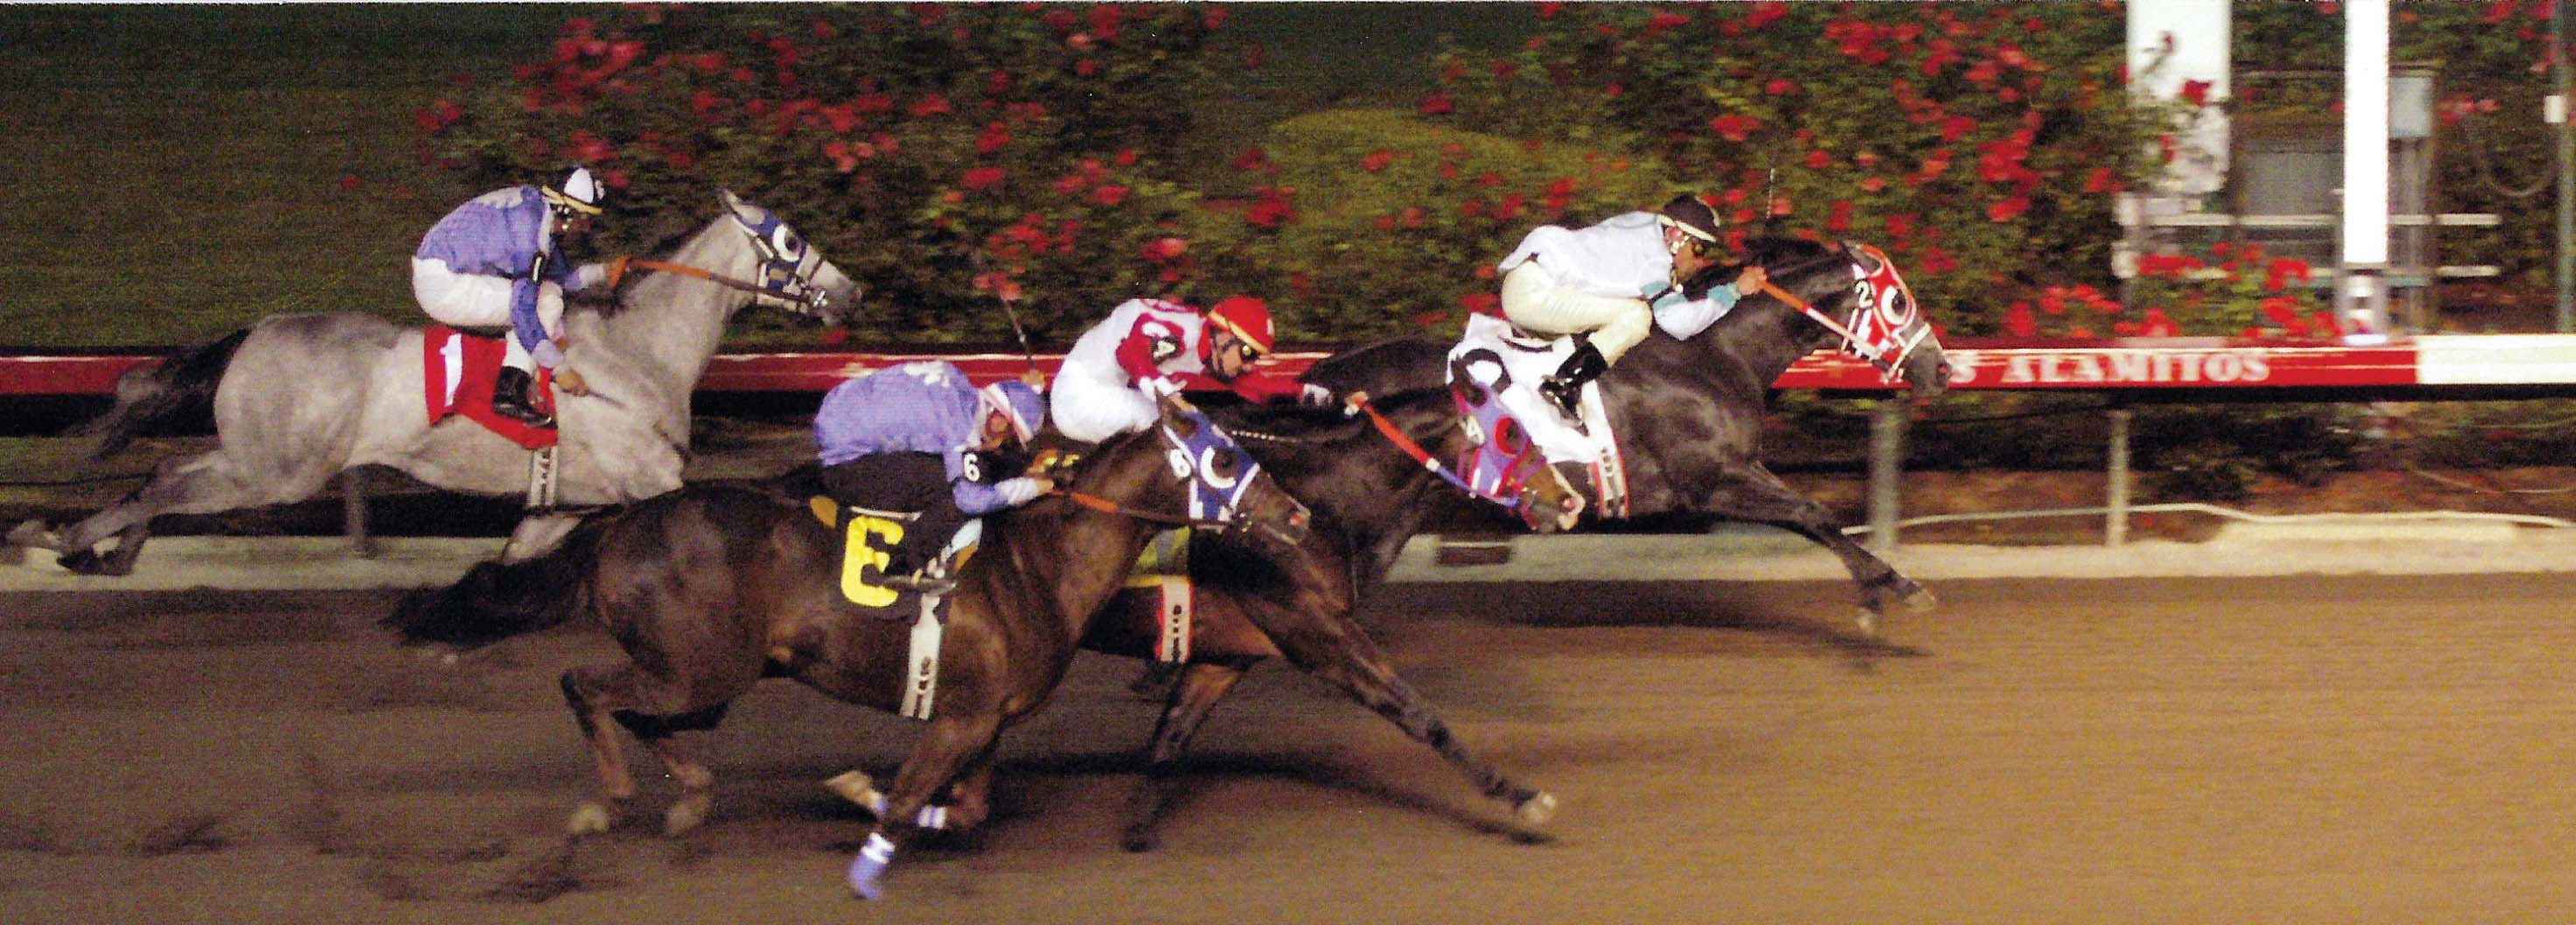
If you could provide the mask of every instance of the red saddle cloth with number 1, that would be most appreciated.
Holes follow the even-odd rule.
[[[559,431],[553,427],[536,427],[503,415],[493,410],[493,394],[497,372],[505,355],[506,345],[500,338],[469,334],[443,325],[428,325],[424,330],[424,375],[427,418],[433,425],[451,414],[459,414],[532,451],[557,444]],[[555,409],[550,370],[538,369],[529,400],[540,410],[551,413]]]

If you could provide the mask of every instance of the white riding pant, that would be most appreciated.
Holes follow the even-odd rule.
[[[514,281],[503,277],[455,273],[442,261],[415,257],[412,261],[414,294],[428,316],[444,324],[464,328],[510,328]],[[560,285],[550,281],[541,283],[537,306],[540,321],[550,337],[560,335],[564,303]],[[505,364],[533,373],[536,363],[514,332],[505,336]]]
[[[1058,430],[1072,439],[1097,444],[1119,434],[1142,430],[1155,424],[1160,417],[1155,403],[1138,389],[1103,382],[1095,377],[1078,373],[1071,375],[1058,374],[1050,389],[1048,414]]]
[[[1590,332],[1590,341],[1607,362],[1615,363],[1629,350],[1649,336],[1655,319],[1649,304],[1639,298],[1601,296],[1563,285],[1535,260],[1521,263],[1504,275],[1499,302],[1506,319],[1527,330],[1552,336]]]

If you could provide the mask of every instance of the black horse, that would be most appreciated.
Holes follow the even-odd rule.
[[[1919,397],[1937,396],[1946,386],[1950,370],[1937,339],[1893,266],[1874,248],[1849,242],[1826,244],[1791,238],[1759,238],[1747,241],[1746,256],[1767,269],[1771,287],[1745,297],[1712,326],[1685,341],[1657,332],[1597,381],[1623,456],[1629,516],[1690,513],[1779,526],[1804,536],[1839,555],[1860,590],[1864,627],[1872,626],[1891,600],[1918,612],[1934,605],[1931,593],[1846,536],[1824,506],[1794,491],[1760,462],[1760,433],[1772,383],[1797,360],[1816,350],[1838,347],[1870,359],[1891,381],[1900,377]],[[1362,390],[1381,393],[1443,385],[1448,379],[1446,343],[1405,338],[1355,349],[1318,362],[1303,378],[1342,393]],[[1685,287],[1701,289],[1736,270],[1722,264]]]
[[[412,596],[387,621],[406,641],[474,646],[578,619],[597,623],[627,651],[627,660],[570,670],[561,679],[565,697],[598,761],[603,790],[570,820],[574,834],[604,830],[636,789],[615,743],[611,722],[623,726],[662,760],[685,791],[666,816],[667,830],[686,830],[704,818],[713,777],[698,753],[730,703],[763,677],[788,677],[842,700],[895,712],[922,680],[909,653],[913,622],[883,618],[846,601],[839,578],[839,542],[802,500],[736,486],[694,486],[585,519],[556,552],[520,563],[480,565],[452,588]],[[1199,413],[1173,400],[1164,405],[1161,426],[1103,444],[1069,475],[1067,497],[1045,499],[993,519],[950,596],[925,727],[887,795],[873,806],[880,818],[849,875],[853,889],[870,897],[897,847],[924,828],[969,828],[982,820],[997,734],[1047,703],[1094,618],[1162,523],[1192,520],[1189,511],[1220,495],[1225,516],[1291,551],[1304,541],[1310,514],[1263,473]],[[961,796],[943,808],[931,804],[943,790]]]

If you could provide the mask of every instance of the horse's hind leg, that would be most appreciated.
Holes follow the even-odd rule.
[[[720,722],[730,701],[678,713],[643,713],[653,699],[642,695],[641,687],[652,682],[633,663],[621,663],[568,670],[560,682],[567,702],[595,756],[602,783],[599,795],[578,807],[566,826],[573,836],[603,832],[613,826],[625,803],[633,798],[638,790],[618,747],[611,721],[624,728],[657,756],[682,787],[682,794],[665,816],[665,833],[678,835],[701,824],[710,806],[714,776],[700,757],[705,736]]]
[[[602,784],[597,798],[583,802],[567,822],[567,833],[576,836],[600,833],[612,828],[625,802],[633,798],[637,789],[616,740],[611,722],[612,708],[606,704],[611,688],[631,686],[631,679],[622,676],[636,671],[630,663],[572,669],[559,679],[565,699],[587,744],[591,747]]]
[[[115,504],[66,529],[59,542],[63,567],[87,574],[128,575],[148,536],[151,519],[166,513],[212,513],[283,500],[298,500],[319,490],[332,473],[323,470],[317,479],[306,474],[279,472],[260,482],[242,474],[241,467],[221,449],[185,461],[164,465],[151,481]],[[99,555],[93,547],[112,536],[120,536],[120,544],[111,554]]]
[[[614,717],[660,758],[675,780],[682,786],[682,793],[665,815],[665,835],[680,835],[701,825],[711,805],[714,776],[701,757],[707,738],[722,718],[729,704],[720,704],[700,710],[672,716],[649,716],[628,711],[615,712]]]
[[[1252,661],[1194,662],[1183,668],[1169,695],[1167,703],[1148,746],[1146,775],[1130,798],[1121,847],[1132,852],[1152,851],[1159,843],[1158,822],[1177,782],[1174,772],[1179,758],[1218,702],[1232,690]]]

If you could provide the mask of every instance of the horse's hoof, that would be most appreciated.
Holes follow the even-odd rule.
[[[1880,615],[1875,609],[1862,608],[1854,617],[1856,629],[1864,636],[1874,638],[1879,635],[1879,619]]]
[[[39,519],[29,519],[18,524],[4,538],[0,538],[0,545],[12,547],[27,547],[59,550],[61,539],[46,521]]]
[[[685,795],[666,812],[664,832],[666,836],[678,836],[693,830],[703,823],[711,805],[711,797],[703,793]]]
[[[864,772],[853,770],[823,782],[825,787],[849,802],[872,813],[882,813],[885,802],[885,795],[874,786],[871,777]]]
[[[883,889],[879,879],[890,864],[894,853],[894,845],[881,834],[872,832],[866,844],[854,858],[847,874],[847,881],[854,894],[861,899],[877,899],[882,895]]]
[[[612,827],[613,819],[611,812],[603,805],[595,801],[582,803],[567,821],[567,834],[574,837],[605,833]]]
[[[1514,819],[1521,826],[1531,828],[1541,827],[1551,821],[1558,805],[1557,799],[1551,794],[1542,791],[1534,794],[1518,803],[1513,810]]]
[[[57,563],[66,570],[78,574],[96,576],[118,577],[130,574],[132,567],[132,561],[119,561],[116,557],[102,556],[92,550],[61,555]]]
[[[1938,606],[1938,598],[1927,589],[1918,587],[1900,599],[1899,606],[1909,614],[1928,614]]]
[[[1128,828],[1122,835],[1121,844],[1122,849],[1131,853],[1142,853],[1154,851],[1159,847],[1159,836],[1150,825],[1136,825]]]

